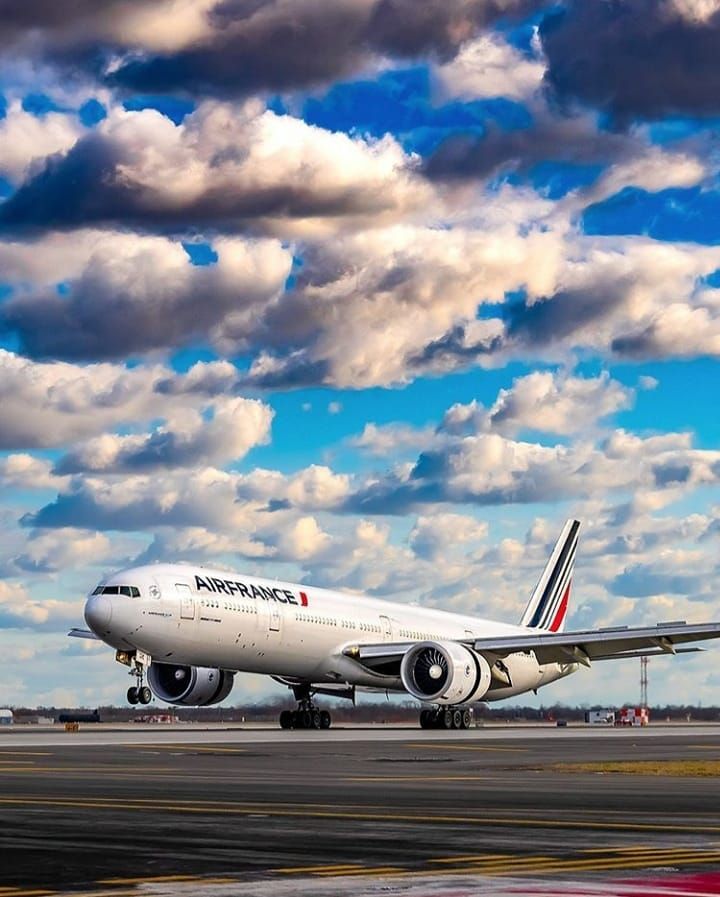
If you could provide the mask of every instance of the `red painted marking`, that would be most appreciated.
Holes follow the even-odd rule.
[[[300,592],[301,606],[305,607],[308,606],[308,598],[306,593],[304,592]]]
[[[571,585],[571,580],[567,587],[555,617],[550,627],[550,631],[557,632],[563,621],[566,614],[568,605]]]

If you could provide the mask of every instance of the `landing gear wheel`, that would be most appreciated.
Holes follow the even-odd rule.
[[[320,728],[327,731],[331,726],[331,717],[330,713],[326,710],[322,710],[320,713]]]
[[[309,729],[312,727],[313,722],[312,711],[306,710],[301,712],[302,722],[302,728]]]
[[[310,713],[312,713],[312,728],[319,730],[321,727],[321,715],[319,710],[314,710]]]
[[[137,705],[140,699],[139,696],[139,689],[133,686],[128,688],[126,697],[128,702],[132,705]]]
[[[470,709],[465,709],[462,714],[462,729],[469,729],[471,725],[472,719],[472,715]]]
[[[301,715],[298,711],[291,711],[291,728],[295,729],[300,728],[302,724]]]
[[[282,729],[289,729],[293,728],[293,714],[290,710],[285,710],[280,713],[279,722]]]
[[[153,697],[151,689],[147,686],[143,686],[138,689],[138,698],[140,704],[147,705],[151,703]]]
[[[452,727],[458,730],[462,728],[462,713],[459,709],[453,710],[452,719]]]
[[[431,728],[431,712],[426,709],[422,709],[420,713],[420,717],[419,719],[421,728],[426,729]]]
[[[442,714],[442,728],[448,730],[452,728],[453,718],[453,713],[450,709],[446,709]]]

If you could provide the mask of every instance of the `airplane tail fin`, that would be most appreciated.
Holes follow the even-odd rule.
[[[578,520],[568,519],[534,590],[520,622],[521,627],[544,629],[555,632],[562,631],[567,613],[580,524]]]

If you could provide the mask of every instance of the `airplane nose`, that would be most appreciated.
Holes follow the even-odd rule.
[[[107,629],[111,620],[112,614],[112,604],[110,599],[106,596],[102,595],[91,596],[86,603],[84,613],[85,619],[90,629],[98,635],[102,635]]]

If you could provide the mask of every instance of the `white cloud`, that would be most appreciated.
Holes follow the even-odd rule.
[[[33,164],[36,160],[42,161],[53,154],[66,151],[76,142],[83,130],[76,116],[60,112],[49,112],[41,117],[23,110],[20,100],[13,100],[8,106],[5,117],[0,122],[0,175],[15,183],[20,182],[30,171]]]
[[[454,405],[445,413],[440,429],[449,433],[495,432],[510,435],[527,429],[564,435],[588,432],[599,420],[631,406],[634,398],[633,391],[612,380],[606,372],[595,378],[576,377],[546,371],[533,373],[514,380],[512,387],[500,391],[493,405],[486,410],[475,402],[465,405]]]
[[[152,433],[124,436],[105,434],[80,445],[59,461],[57,468],[61,473],[74,473],[82,471],[117,473],[139,471],[161,467],[182,467],[239,460],[253,447],[268,442],[273,411],[256,399],[226,398],[211,403],[204,414],[187,410],[172,415],[166,424],[155,429]]]
[[[526,102],[540,88],[545,69],[544,61],[526,57],[496,34],[486,33],[463,45],[455,58],[448,62],[434,66],[432,72],[441,99],[460,98],[467,100],[502,97]]]

